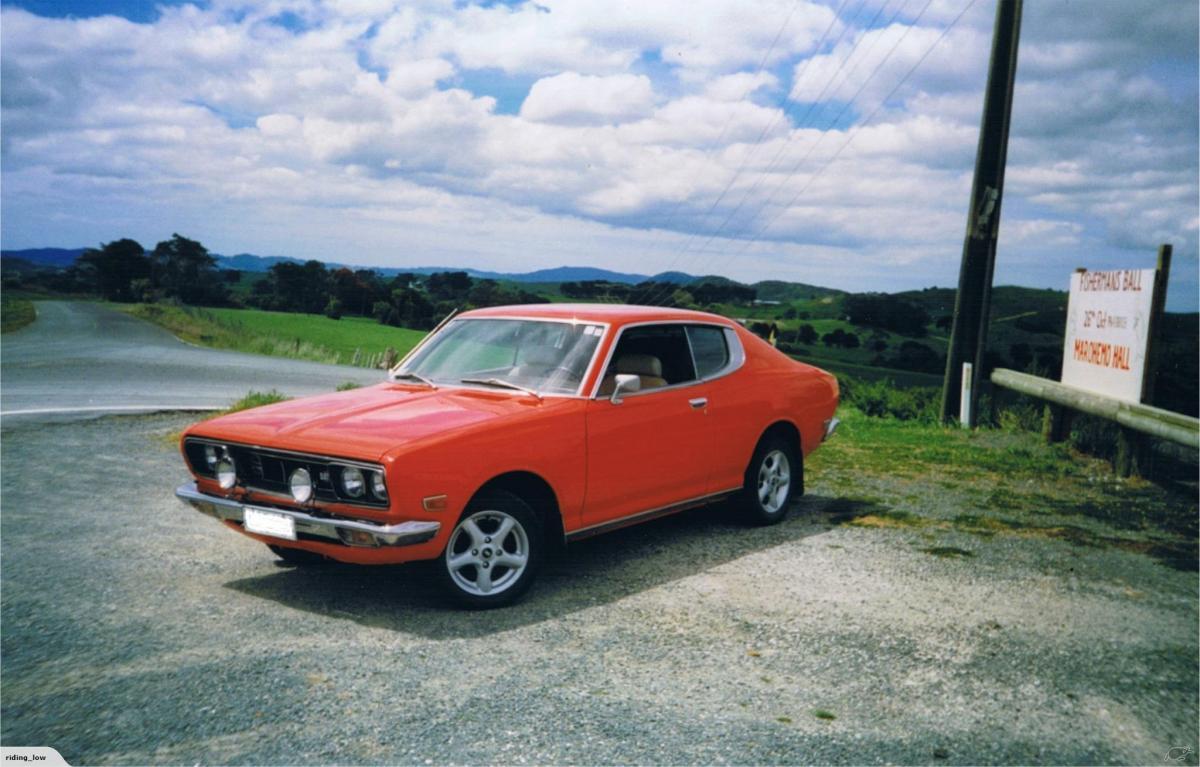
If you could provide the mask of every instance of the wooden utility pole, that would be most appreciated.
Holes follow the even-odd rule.
[[[951,422],[959,413],[963,362],[973,362],[973,380],[969,390],[971,399],[967,426],[975,426],[979,392],[983,378],[992,282],[995,260],[1018,49],[1023,0],[997,0],[997,5],[989,71],[964,245],[942,396],[941,420]]]
[[[1162,356],[1162,328],[1164,320],[1166,294],[1168,285],[1173,248],[1171,244],[1162,244],[1158,251],[1153,297],[1147,334],[1146,356],[1140,402],[1150,406],[1154,397],[1158,371]],[[1117,451],[1114,462],[1116,473],[1122,477],[1147,475],[1151,469],[1151,455],[1149,441],[1123,425],[1118,432]]]

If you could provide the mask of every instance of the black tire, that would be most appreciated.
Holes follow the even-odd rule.
[[[268,544],[269,549],[286,564],[298,567],[310,567],[328,564],[329,560],[324,556],[310,551]]]
[[[777,524],[787,517],[791,502],[803,492],[803,464],[793,445],[781,437],[767,437],[760,441],[746,470],[741,502],[745,519],[752,524],[762,526]]]
[[[444,590],[460,605],[472,609],[489,609],[512,604],[526,592],[536,577],[545,554],[543,526],[539,517],[527,503],[512,493],[497,490],[488,492],[470,503],[452,532],[445,549],[436,562],[435,570]]]

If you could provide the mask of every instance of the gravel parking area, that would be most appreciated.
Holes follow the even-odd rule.
[[[1191,749],[1182,763],[1196,764],[1198,689],[1197,575],[1134,552],[1017,535],[957,542],[951,530],[936,551],[919,531],[841,525],[855,504],[835,497],[814,463],[807,495],[782,527],[749,530],[730,522],[727,509],[701,510],[582,542],[549,567],[524,603],[484,614],[448,610],[419,567],[294,569],[281,566],[266,549],[183,507],[172,494],[187,472],[166,435],[184,426],[188,416],[145,416],[38,426],[6,425],[2,438],[0,737],[7,746],[52,745],[72,764],[637,763],[1115,763],[1170,764],[1169,749]],[[952,556],[954,546],[972,549],[970,557]]]

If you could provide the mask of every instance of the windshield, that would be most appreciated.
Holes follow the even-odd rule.
[[[545,393],[575,394],[581,384],[603,332],[602,325],[586,323],[504,319],[459,319],[451,322],[428,341],[397,373],[420,376],[434,383],[462,383],[466,379],[496,379]]]

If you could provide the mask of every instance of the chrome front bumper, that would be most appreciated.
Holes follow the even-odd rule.
[[[440,523],[433,521],[410,521],[392,525],[381,525],[363,521],[317,517],[298,511],[274,507],[262,507],[201,493],[193,481],[177,487],[176,496],[200,512],[222,521],[243,522],[243,509],[250,508],[287,516],[294,520],[296,534],[353,546],[366,547],[415,545],[426,542],[435,537],[440,528]]]

